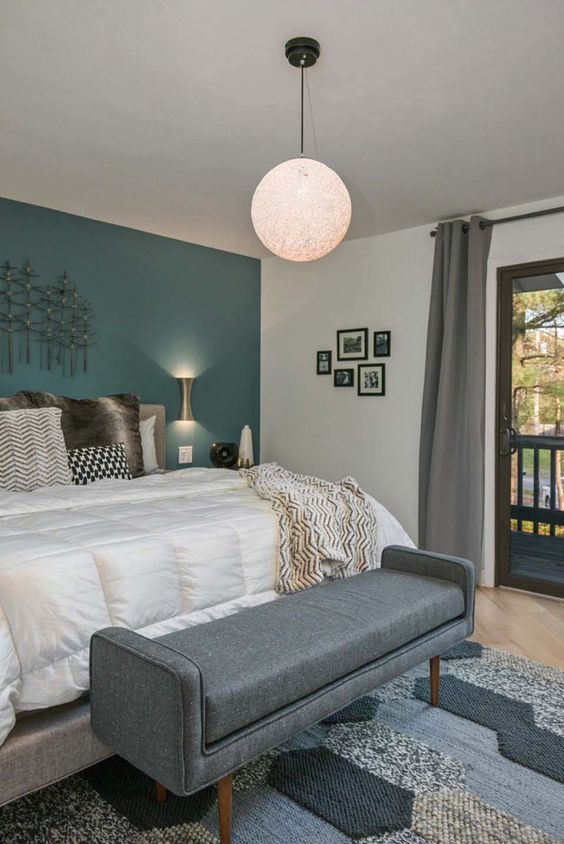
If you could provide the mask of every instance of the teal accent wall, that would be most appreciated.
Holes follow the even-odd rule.
[[[51,371],[39,368],[39,347],[35,341],[32,365],[17,361],[12,375],[0,370],[0,395],[8,396],[22,389],[45,390],[78,398],[125,392],[138,393],[144,403],[163,403],[167,409],[168,467],[177,468],[178,445],[193,445],[195,466],[209,466],[209,445],[214,441],[238,441],[243,424],[252,425],[256,456],[259,451],[260,373],[260,260],[254,259],[5,199],[0,199],[0,263],[9,262],[21,266],[28,257],[42,284],[53,283],[65,269],[93,307],[96,346],[89,350],[89,372],[63,376],[56,365]],[[180,405],[176,375],[196,376],[192,392],[192,406],[196,422],[174,422]]]

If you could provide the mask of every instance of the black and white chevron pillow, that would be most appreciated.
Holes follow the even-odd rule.
[[[55,408],[31,409],[0,411],[0,489],[18,492],[31,491],[41,487],[71,483],[71,473],[68,465],[66,449],[61,423],[61,410]]]
[[[101,479],[128,479],[132,477],[126,455],[124,443],[117,443],[109,445],[86,447],[68,450],[68,462],[72,473],[74,485],[85,485]]]

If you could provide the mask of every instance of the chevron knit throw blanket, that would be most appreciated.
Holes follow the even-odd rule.
[[[322,582],[326,578],[341,578],[350,576],[378,566],[375,550],[377,529],[376,513],[373,501],[366,495],[353,478],[348,477],[337,483],[332,483],[310,476],[294,474],[275,463],[268,463],[249,469],[241,469],[240,473],[260,497],[270,500],[279,524],[279,568],[276,590],[282,593],[295,592]]]

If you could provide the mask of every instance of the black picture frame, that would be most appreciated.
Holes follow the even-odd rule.
[[[368,328],[360,328],[356,329],[345,329],[337,331],[337,361],[355,361],[368,359]],[[349,341],[355,348],[359,342],[360,349],[353,348],[352,353],[348,353],[344,350],[344,346],[347,341],[346,335],[351,335]]]
[[[359,364],[357,368],[358,369],[357,378],[357,392],[358,396],[386,396],[386,367],[384,363],[371,363],[369,364]],[[377,383],[373,388],[367,389],[363,370],[378,370],[379,374],[377,378]]]
[[[332,350],[323,350],[321,351],[317,351],[316,356],[316,375],[332,375]]]
[[[373,338],[373,357],[390,357],[391,353],[391,331],[375,331]],[[380,339],[385,337],[385,340]]]
[[[354,387],[354,368],[336,368],[334,371],[334,387],[343,388]],[[345,377],[344,373],[348,374]]]

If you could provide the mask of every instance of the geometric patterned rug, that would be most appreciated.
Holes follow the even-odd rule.
[[[233,844],[501,844],[552,844],[564,841],[564,673],[469,641],[444,653],[441,671],[441,705],[437,709],[429,705],[428,663],[391,682],[245,767],[234,777]],[[170,797],[164,805],[154,802],[152,781],[116,757],[0,810],[0,842],[17,844],[218,844],[218,832],[215,789],[211,787],[190,798]]]

